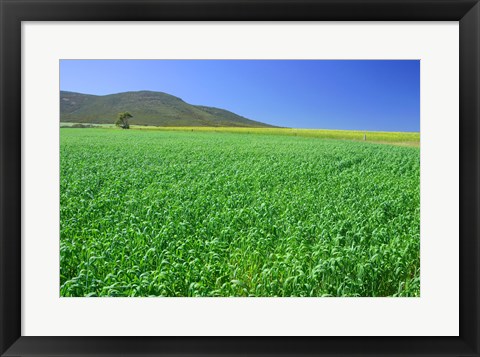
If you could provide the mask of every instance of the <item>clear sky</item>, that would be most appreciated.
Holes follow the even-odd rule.
[[[339,129],[378,131],[420,131],[420,62],[416,60],[61,60],[60,65],[60,89],[89,94],[103,95],[129,91],[148,90],[165,92],[181,98],[191,104],[219,107],[254,120],[284,127]]]

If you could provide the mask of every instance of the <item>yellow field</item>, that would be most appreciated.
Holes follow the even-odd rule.
[[[131,125],[131,130],[151,130],[168,131],[213,132],[254,134],[263,135],[277,135],[294,136],[356,141],[364,141],[364,136],[366,133],[366,142],[405,146],[420,147],[420,132],[377,132],[345,130],[307,129],[285,128],[255,128],[233,127],[163,127],[149,126]],[[93,124],[92,127],[113,128],[118,129],[112,124]],[[76,123],[61,123],[61,127],[70,127]]]
[[[310,137],[330,139],[360,141],[364,141],[364,136],[366,133],[366,141],[369,142],[410,146],[420,146],[420,132],[369,132],[359,131],[337,130],[311,129],[272,128],[247,128],[225,127],[163,127],[141,126],[132,126],[131,129],[150,130],[173,131],[217,132],[254,134],[269,135],[280,135],[293,136]]]

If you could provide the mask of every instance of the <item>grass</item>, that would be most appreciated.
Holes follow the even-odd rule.
[[[279,135],[245,135],[243,130],[222,129],[214,131],[193,130],[121,130],[101,128],[77,130],[61,129],[61,187],[60,296],[420,296],[420,195],[419,190],[420,152],[417,147],[406,147],[350,141],[326,140],[294,134],[292,129],[279,130]],[[311,135],[328,135],[323,130]]]

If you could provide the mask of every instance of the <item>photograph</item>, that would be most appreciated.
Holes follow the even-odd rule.
[[[347,59],[249,59],[60,59],[59,64],[60,202],[59,297],[264,297],[273,298],[381,297],[420,298],[420,60]]]

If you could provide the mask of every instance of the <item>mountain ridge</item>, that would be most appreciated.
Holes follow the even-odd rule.
[[[169,126],[202,126],[225,127],[275,127],[275,126],[246,118],[225,109],[200,105],[192,105],[180,98],[164,92],[144,90],[140,91],[131,91],[105,95],[97,95],[67,91],[60,91],[60,122],[69,122],[95,124],[113,124],[119,112],[129,111],[133,116],[130,122],[134,125]]]

